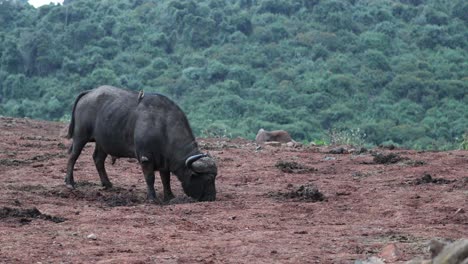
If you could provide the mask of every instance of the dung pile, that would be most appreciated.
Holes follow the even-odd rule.
[[[110,207],[129,206],[140,204],[144,203],[145,200],[137,194],[135,193],[130,192],[126,191],[128,192],[117,193],[109,195],[102,195],[100,192],[96,193],[96,200],[97,200],[104,203],[105,204]]]
[[[398,154],[392,153],[385,154],[381,153],[380,153],[373,154],[374,158],[373,159],[374,163],[379,164],[393,164],[403,160],[405,159],[401,157]]]
[[[286,161],[280,160],[274,165],[283,172],[288,173],[306,173],[316,171],[316,169],[314,168],[310,168],[300,164],[294,161]]]
[[[414,183],[415,185],[428,184],[432,183],[433,184],[449,184],[455,181],[456,180],[449,180],[442,178],[433,178],[430,174],[426,173],[422,176],[422,177],[415,180]]]
[[[280,199],[290,199],[296,201],[316,202],[325,200],[325,196],[319,191],[317,187],[316,187],[312,184],[305,184],[307,185],[302,185],[286,192],[280,192],[282,191],[270,193],[269,194],[270,197],[274,197]]]
[[[9,218],[19,218],[21,223],[28,223],[33,219],[41,219],[51,221],[57,223],[64,222],[65,220],[64,218],[60,217],[53,216],[41,213],[38,209],[34,207],[30,209],[4,207],[0,208],[0,219]]]

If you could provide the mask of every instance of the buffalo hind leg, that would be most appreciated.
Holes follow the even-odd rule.
[[[105,162],[107,155],[96,143],[96,146],[93,155],[93,159],[100,178],[102,185],[105,189],[109,189],[113,187],[107,175],[105,168]]]
[[[175,197],[172,192],[170,184],[170,171],[162,170],[160,172],[160,176],[162,183],[163,187],[164,197],[163,199],[165,203],[166,202],[169,201]]]
[[[87,140],[73,140],[70,153],[69,156],[67,166],[67,172],[65,178],[65,182],[66,186],[70,189],[74,189],[75,187],[75,183],[73,173],[74,167],[77,160],[80,155],[83,148],[87,142]]]
[[[154,171],[154,167],[152,163],[148,161],[142,161],[141,164],[142,169],[145,179],[147,186],[147,196],[149,201],[152,202],[156,202],[156,192],[154,187],[155,179]]]

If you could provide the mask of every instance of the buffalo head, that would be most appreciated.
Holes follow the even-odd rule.
[[[190,174],[187,180],[183,182],[182,186],[185,193],[191,197],[200,201],[214,201],[216,198],[216,194],[215,181],[217,173],[217,167],[215,162],[212,158],[205,154],[200,154],[191,156],[186,160],[185,164]]]

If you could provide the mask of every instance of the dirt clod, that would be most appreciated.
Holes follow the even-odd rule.
[[[382,144],[378,146],[381,148],[386,149],[393,150],[397,148],[395,145],[391,144]]]
[[[368,149],[364,147],[359,147],[361,148],[356,149],[353,153],[357,155],[367,153],[368,151]]]

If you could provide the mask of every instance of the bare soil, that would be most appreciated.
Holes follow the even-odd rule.
[[[468,151],[427,152],[399,149],[375,149],[363,152],[347,150],[334,155],[328,147],[305,147],[297,148],[265,146],[259,147],[251,141],[240,139],[198,139],[202,149],[215,157],[219,167],[217,182],[218,198],[215,202],[195,202],[184,195],[177,179],[173,176],[172,185],[176,198],[167,204],[151,204],[146,201],[146,189],[143,176],[136,160],[120,159],[113,166],[109,158],[106,163],[109,176],[114,185],[112,190],[102,190],[92,159],[93,144],[86,147],[76,165],[75,178],[78,183],[77,189],[72,191],[63,186],[69,141],[58,136],[65,124],[26,119],[0,118],[0,263],[267,263],[349,263],[377,255],[387,244],[395,244],[399,252],[398,261],[405,261],[417,256],[430,257],[426,245],[433,238],[457,239],[468,236]],[[157,189],[161,195],[162,184],[157,180]]]

